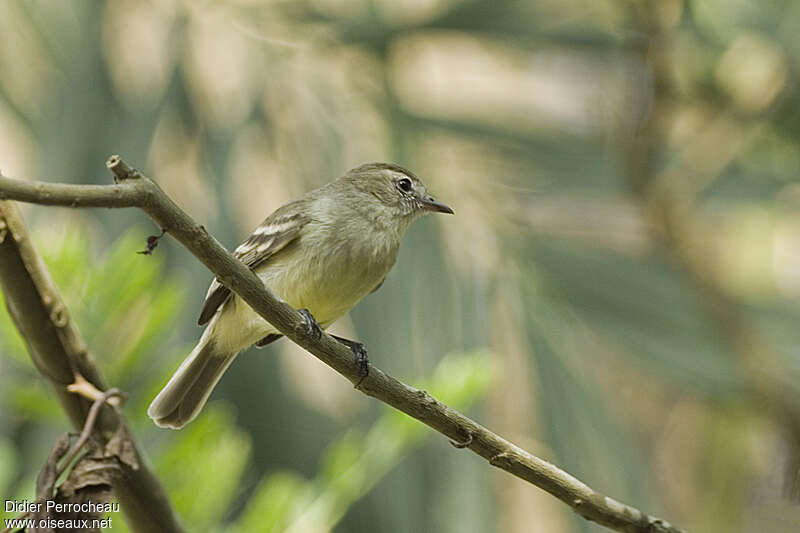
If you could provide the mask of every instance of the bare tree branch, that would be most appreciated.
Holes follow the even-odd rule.
[[[21,216],[13,203],[0,201],[0,281],[9,313],[25,341],[34,364],[53,386],[62,405],[75,428],[82,428],[91,414],[92,402],[83,396],[68,391],[69,385],[83,377],[99,390],[107,389],[99,370],[88,351],[41,259],[31,242]],[[184,530],[170,504],[163,487],[146,464],[138,447],[132,439],[128,443],[134,448],[136,469],[123,464],[124,476],[113,486],[130,529],[139,533],[167,532],[180,533]],[[93,434],[105,443],[113,430],[126,422],[111,407],[104,407],[99,413]]]
[[[117,156],[112,156],[106,164],[118,183],[108,187],[35,183],[0,177],[0,197],[42,204],[68,206],[137,207],[143,210],[163,229],[174,237],[212,271],[221,282],[235,292],[259,314],[289,338],[352,382],[362,392],[384,402],[413,417],[484,458],[491,464],[533,484],[566,503],[579,515],[615,530],[630,533],[677,533],[681,530],[660,519],[601,494],[566,472],[518,447],[432,397],[425,391],[411,387],[373,367],[367,378],[362,381],[351,351],[324,332],[318,340],[308,336],[302,315],[274,295],[253,272],[229,253],[203,228],[182,211],[155,183],[127,165]]]

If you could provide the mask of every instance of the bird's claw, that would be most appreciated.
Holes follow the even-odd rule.
[[[304,308],[299,310],[299,313],[304,316],[305,326],[305,334],[310,338],[315,340],[319,340],[322,334],[322,330],[319,324],[308,309]]]
[[[333,338],[350,349],[354,356],[354,364],[357,366],[360,379],[355,385],[355,389],[359,387],[363,381],[369,374],[369,362],[366,347],[361,343],[350,340],[336,335],[332,335]]]
[[[362,343],[354,342],[350,347],[350,348],[354,355],[354,363],[358,368],[361,378],[356,386],[357,387],[369,373],[369,363],[367,351],[365,347]]]

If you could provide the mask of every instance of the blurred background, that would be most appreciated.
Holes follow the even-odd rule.
[[[196,2],[176,0],[10,0],[0,3],[0,169],[10,177],[81,183],[109,183],[103,161],[114,152],[158,181],[174,200],[231,250],[274,208],[366,161],[392,161],[408,167],[457,212],[455,217],[427,217],[408,232],[397,265],[380,291],[370,296],[331,330],[364,341],[376,366],[438,396],[523,447],[561,466],[596,489],[695,532],[798,531],[800,508],[784,496],[800,495],[800,90],[800,3],[787,0],[527,0],[327,0]],[[128,392],[126,415],[191,532],[600,532],[549,495],[448,444],[445,438],[353,391],[349,383],[287,341],[246,353],[230,368],[201,417],[179,433],[156,429],[145,416],[146,406],[201,334],[195,323],[211,274],[186,251],[167,237],[151,257],[135,254],[157,228],[136,210],[75,210],[26,206],[24,212],[45,258],[108,382]],[[37,375],[3,308],[0,331],[0,496],[33,499],[34,479],[57,435],[69,427],[48,386]],[[120,516],[113,530],[127,531]]]

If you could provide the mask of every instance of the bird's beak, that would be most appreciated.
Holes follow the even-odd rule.
[[[452,208],[430,196],[422,201],[424,208],[428,210],[433,211],[450,214],[455,214]]]

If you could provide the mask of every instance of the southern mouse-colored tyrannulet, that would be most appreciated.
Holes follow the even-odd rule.
[[[315,319],[323,329],[345,314],[366,295],[378,289],[395,262],[402,236],[411,223],[423,214],[430,212],[453,213],[452,209],[430,196],[422,183],[408,170],[393,164],[369,163],[351,170],[341,177],[276,210],[235,251],[235,256],[252,269],[274,293],[296,309],[303,309],[310,324]],[[255,344],[261,347],[279,338],[280,333],[227,288],[215,281],[210,286],[199,320],[199,325],[208,324],[199,342],[150,405],[147,414],[160,426],[178,429],[189,422],[198,414],[216,384],[239,351]],[[366,372],[366,353],[359,343],[337,338],[353,350]]]

